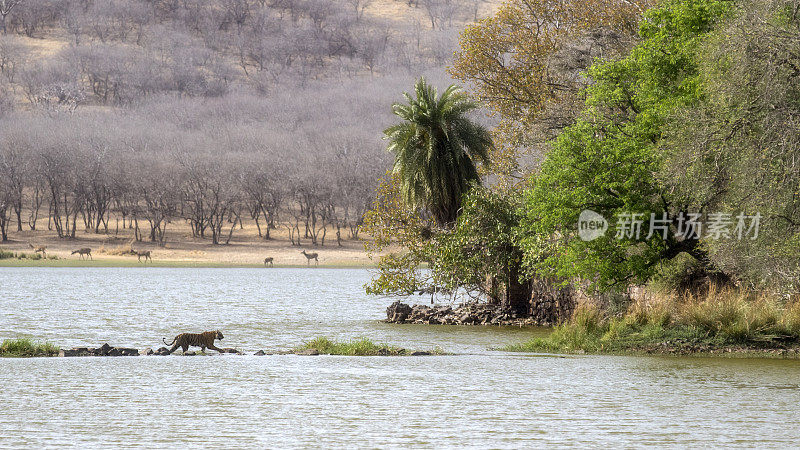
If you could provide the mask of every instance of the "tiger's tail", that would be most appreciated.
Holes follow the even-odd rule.
[[[164,343],[164,344],[168,346],[171,345],[176,342],[177,338],[177,336],[171,341],[173,342],[167,343],[165,340],[165,338],[162,338],[162,340]]]

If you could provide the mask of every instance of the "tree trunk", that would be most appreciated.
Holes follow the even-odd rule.
[[[501,305],[504,309],[508,309],[519,315],[525,316],[530,314],[531,286],[529,282],[520,282],[519,277],[519,266],[510,267],[509,277],[504,284],[504,294],[502,297]]]
[[[17,220],[17,231],[19,232],[23,231],[21,217],[22,208],[21,205],[19,205],[15,207],[16,218]]]

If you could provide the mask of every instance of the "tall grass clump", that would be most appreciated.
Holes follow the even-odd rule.
[[[770,338],[777,335],[786,335],[788,330],[781,325],[781,316],[788,311],[776,301],[765,296],[758,296],[745,290],[723,289],[712,287],[704,297],[690,296],[681,306],[681,315],[686,325],[695,327],[709,336],[727,343],[741,343],[753,340]]]
[[[601,339],[608,329],[610,323],[605,314],[597,305],[586,303],[578,306],[569,322],[556,326],[547,338],[537,338],[527,343],[511,345],[501,349],[507,351],[546,351],[555,352],[562,351],[569,352],[581,350],[586,351],[599,351],[602,347]]]
[[[795,300],[788,305],[781,318],[780,325],[789,335],[800,336],[800,300]]]
[[[613,314],[590,304],[580,305],[569,321],[554,328],[550,336],[503,348],[509,351],[593,352],[604,351],[623,351],[679,342],[719,346],[748,345],[761,346],[772,341],[800,343],[800,300],[786,305],[773,298],[742,289],[723,288],[712,286],[703,294],[668,295],[660,294],[633,301],[623,314]]]
[[[5,259],[12,259],[16,257],[16,254],[13,252],[7,251],[0,249],[0,260]]]
[[[300,352],[308,350],[316,350],[319,354],[354,356],[370,356],[405,355],[408,353],[405,349],[384,344],[376,344],[365,338],[343,342],[336,342],[324,337],[318,337],[296,348],[294,352]]]
[[[54,356],[58,354],[59,348],[52,344],[48,343],[35,342],[29,339],[6,339],[0,346],[0,357],[24,357],[47,356]]]

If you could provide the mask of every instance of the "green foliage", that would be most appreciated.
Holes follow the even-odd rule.
[[[718,266],[755,286],[772,285],[794,293],[800,286],[800,170],[796,163],[800,155],[800,136],[797,132],[797,118],[800,114],[800,45],[797,39],[800,22],[796,2],[758,0],[739,3],[735,16],[711,34],[701,46],[698,55],[699,77],[707,93],[701,102],[683,107],[675,112],[666,128],[662,147],[667,157],[659,175],[690,203],[719,211],[745,211],[763,215],[758,239],[728,239],[709,242],[711,260]]]
[[[486,281],[491,276],[505,281],[512,277],[517,277],[522,258],[522,250],[516,245],[515,230],[521,218],[520,200],[516,192],[501,192],[475,186],[463,199],[461,213],[454,228],[437,235],[430,256],[430,265],[436,285],[448,290],[464,287],[491,295],[487,290]]]
[[[411,295],[420,287],[425,285],[428,278],[423,275],[420,267],[421,261],[411,253],[405,253],[401,254],[393,253],[381,257],[378,263],[377,271],[375,275],[365,287],[366,293],[372,295]]]
[[[506,282],[511,279],[519,282],[519,270],[523,256],[515,235],[522,214],[521,201],[518,192],[504,192],[480,187],[476,185],[464,197],[461,210],[456,222],[451,229],[439,229],[426,238],[420,235],[405,243],[405,253],[389,253],[380,259],[376,275],[365,287],[368,294],[409,295],[424,287],[435,286],[440,290],[446,292],[461,288],[491,296],[495,294],[486,280],[492,278]]]
[[[384,344],[376,344],[365,338],[344,342],[336,342],[324,337],[319,337],[305,343],[301,346],[295,349],[296,353],[306,350],[315,350],[321,354],[352,356],[400,356],[408,354],[405,349]]]
[[[0,250],[0,260],[3,259],[12,259],[16,257],[16,254],[13,252],[2,250]]]
[[[408,205],[424,209],[431,213],[439,225],[448,225],[456,220],[462,196],[467,192],[471,183],[480,181],[475,162],[488,164],[488,152],[493,144],[488,130],[468,118],[466,114],[478,108],[478,104],[472,100],[457,86],[451,85],[439,97],[435,88],[427,84],[421,77],[415,85],[415,97],[405,93],[408,104],[395,103],[392,110],[403,122],[386,129],[384,133],[389,143],[387,149],[395,155],[394,172],[399,178],[401,195]]]
[[[373,237],[373,241],[366,244],[369,255],[388,249],[393,251],[379,260],[377,274],[365,287],[369,294],[406,295],[433,283],[429,273],[423,273],[421,267],[439,258],[439,234],[447,235],[459,216],[462,206],[462,199],[472,187],[481,184],[476,163],[488,164],[488,152],[493,144],[487,130],[466,116],[479,106],[454,85],[438,96],[436,89],[428,85],[422,77],[415,85],[415,97],[405,93],[408,104],[394,103],[393,112],[404,121],[385,130],[389,151],[395,155],[394,169],[380,183],[373,207],[365,214],[364,231]],[[460,248],[454,239],[448,240],[450,252],[443,254],[442,264],[447,266]],[[441,277],[447,285],[458,285],[458,273]],[[434,278],[442,272],[433,267]]]
[[[531,271],[564,279],[582,278],[591,281],[594,287],[607,290],[634,282],[643,282],[653,276],[657,263],[686,251],[701,257],[702,253],[697,241],[654,240],[615,239],[613,228],[616,215],[622,213],[644,213],[646,218],[668,212],[675,215],[686,208],[656,176],[663,160],[658,144],[669,116],[676,108],[697,103],[704,96],[695,60],[699,43],[730,7],[730,2],[711,0],[682,1],[670,0],[645,13],[640,30],[641,42],[623,60],[597,63],[587,72],[594,82],[587,90],[586,110],[576,124],[566,129],[553,143],[553,147],[543,163],[541,173],[532,180],[533,187],[526,192],[527,214],[522,223],[523,245],[526,255],[525,264]],[[611,231],[590,243],[577,238],[576,229],[579,213],[586,208],[596,211],[611,221]]]
[[[43,343],[35,342],[29,339],[6,339],[0,346],[0,357],[24,357],[47,356],[54,356],[58,354],[59,348],[49,343]]]

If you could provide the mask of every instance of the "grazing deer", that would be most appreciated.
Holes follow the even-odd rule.
[[[268,263],[270,267],[273,267],[273,263],[274,259],[273,257],[268,257],[264,259],[264,264],[266,267]]]
[[[32,249],[34,249],[34,253],[37,253],[41,252],[43,257],[45,258],[47,257],[46,252],[46,246],[42,245],[38,246],[35,246],[30,243],[28,243],[29,247]]]
[[[138,258],[138,261],[141,262],[141,258],[145,256],[145,264],[149,259],[152,263],[151,253],[150,249],[145,251],[134,251]]]
[[[71,254],[73,255],[77,253],[79,254],[80,259],[84,259],[85,256],[88,256],[88,258],[93,260],[93,258],[91,252],[91,248],[79,248],[81,249],[74,250]]]
[[[318,265],[318,253],[307,253],[304,249],[301,253],[307,258],[307,263],[310,267],[310,262],[312,259],[315,260],[315,265]]]

